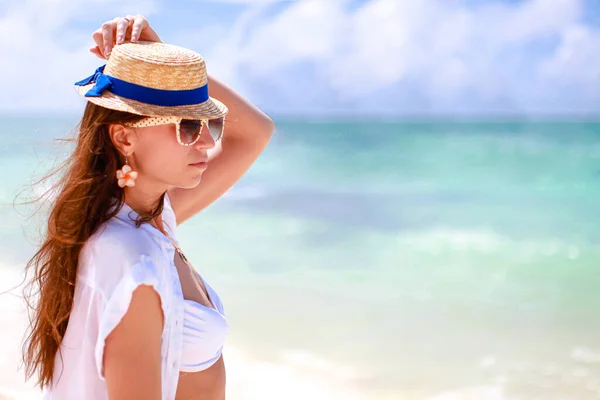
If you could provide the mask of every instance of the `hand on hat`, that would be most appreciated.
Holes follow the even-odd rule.
[[[93,33],[92,37],[96,44],[88,50],[100,58],[107,59],[114,46],[129,41],[134,42],[139,41],[162,42],[157,33],[150,26],[147,19],[142,15],[139,14],[135,16],[129,15],[125,17],[117,17],[111,20],[104,22],[100,28]]]

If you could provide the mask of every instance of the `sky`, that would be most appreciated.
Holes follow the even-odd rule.
[[[209,73],[222,80],[271,115],[311,116],[346,115],[372,116],[504,115],[600,115],[600,0],[311,0],[289,1],[257,0],[179,1],[153,0],[0,0],[0,112],[74,114],[82,111],[85,101],[73,90],[73,83],[92,74],[104,62],[88,52],[92,34],[104,21],[120,15],[141,13],[146,16],[163,41],[195,50],[205,58]]]

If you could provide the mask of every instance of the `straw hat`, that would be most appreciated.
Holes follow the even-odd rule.
[[[111,109],[149,116],[173,116],[189,119],[210,119],[224,116],[228,110],[224,104],[208,95],[208,78],[205,62],[201,55],[191,50],[170,44],[139,41],[141,42],[120,44],[114,47],[106,64],[98,68],[92,76],[75,83],[75,88],[79,94],[92,103]]]

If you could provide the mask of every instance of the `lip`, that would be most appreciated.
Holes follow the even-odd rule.
[[[191,164],[188,165],[196,167],[201,168],[206,168],[208,165],[207,161],[202,161],[197,163]]]

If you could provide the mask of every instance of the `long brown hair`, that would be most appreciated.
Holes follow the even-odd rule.
[[[116,172],[124,163],[123,157],[113,144],[108,131],[108,124],[138,121],[142,116],[109,109],[87,102],[83,115],[75,130],[75,147],[72,154],[56,169],[44,177],[38,183],[57,175],[60,177],[50,190],[57,195],[50,204],[47,228],[39,249],[26,265],[27,275],[33,269],[33,275],[23,292],[28,307],[30,324],[23,346],[23,356],[26,378],[30,378],[37,372],[38,378],[37,383],[42,389],[52,383],[56,356],[66,331],[73,303],[79,254],[84,244],[102,224],[117,214],[124,202],[124,191],[116,184]],[[137,226],[150,221],[162,213],[164,193],[155,209],[149,214],[141,214],[136,222]],[[112,197],[118,199],[118,205],[111,213]]]

